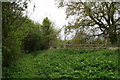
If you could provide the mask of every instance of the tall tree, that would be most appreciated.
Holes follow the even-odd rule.
[[[81,2],[83,1],[79,2],[72,2],[63,0],[61,1],[60,2],[59,6],[64,7],[64,6],[66,7],[66,11],[67,17],[68,18],[72,17],[73,21],[69,23],[71,24],[69,25],[76,25],[73,27],[72,28],[76,27],[74,28],[80,28],[80,27],[84,28],[86,27],[87,29],[91,29],[97,33],[93,34],[94,36],[105,35],[103,36],[108,36],[111,43],[113,44],[117,43],[118,39],[119,41],[120,30],[120,26],[119,28],[120,22],[120,10],[119,5],[120,7],[120,2]]]
[[[91,36],[82,31],[78,31],[78,33],[77,31],[74,37],[73,36],[72,43],[75,44],[84,44],[88,43],[88,37]]]
[[[18,2],[3,2],[2,5],[2,40],[3,44],[2,49],[3,61],[3,65],[8,65],[12,62],[16,60],[17,58],[18,53],[20,53],[21,49],[22,40],[26,35],[26,31],[28,30],[28,26],[26,26],[25,22],[27,22],[26,19],[28,18],[24,17],[23,16],[23,11],[25,11],[27,7],[27,1],[22,1],[22,0]]]
[[[49,49],[52,44],[53,46],[53,43],[57,40],[57,36],[60,31],[59,30],[55,30],[55,29],[52,23],[48,18],[47,16],[43,21],[41,27],[42,33],[43,31],[44,39],[45,49]]]

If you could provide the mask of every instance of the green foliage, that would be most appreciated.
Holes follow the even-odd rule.
[[[52,46],[57,46],[58,43],[57,42],[58,39],[57,36],[59,32],[56,30],[54,28],[51,21],[47,18],[46,17],[43,21],[42,25],[38,24],[40,23],[34,23],[31,21],[32,24],[30,25],[32,26],[30,30],[28,31],[28,35],[24,38],[23,43],[24,47],[23,48],[25,52],[32,52],[38,50],[42,50],[51,48],[49,47]]]
[[[119,70],[118,65],[118,54],[120,53],[119,50],[82,50],[67,49],[63,50],[60,49],[56,50],[47,50],[34,52],[36,53],[36,56],[32,56],[31,54],[28,55],[24,54],[21,58],[15,65],[10,65],[12,66],[8,68],[6,67],[3,68],[3,78],[78,78],[85,79],[96,78],[113,79],[120,79],[119,75],[118,74]]]
[[[53,45],[57,39],[57,37],[58,31],[54,29],[51,21],[47,18],[45,18],[42,25],[38,24],[40,23],[35,23],[27,17],[25,16],[23,16],[23,11],[25,11],[27,7],[27,0],[24,1],[14,2],[12,2],[2,3],[2,20],[2,26],[4,26],[2,32],[2,40],[3,44],[2,48],[3,60],[3,66],[9,66],[9,64],[14,63],[19,57],[23,51],[28,52],[30,52],[43,49],[48,49],[50,45]]]
[[[57,38],[55,42],[54,40],[52,46],[56,48],[56,47],[60,48],[58,47],[63,48],[64,48],[64,40],[62,40],[59,38]]]
[[[44,37],[43,37],[45,49],[49,49],[51,45],[52,46],[56,46],[57,44],[56,43],[58,34],[60,31],[55,29],[53,24],[52,23],[48,18],[47,16],[43,21],[41,26],[41,30],[43,34]]]
[[[32,22],[30,30],[29,29],[28,34],[23,40],[23,50],[26,52],[30,52],[38,50],[44,49],[44,45],[42,44],[44,44],[43,39],[43,35],[41,31],[40,32],[40,27],[41,25],[37,23],[35,24],[34,25],[33,21],[30,22]]]
[[[63,0],[58,0],[58,1],[56,0],[59,4],[60,7],[66,7],[66,14],[68,19],[70,19],[70,21],[68,27],[74,29],[86,29],[84,30],[88,32],[92,35],[95,36],[99,36],[101,35],[105,37],[105,38],[107,37],[113,45],[117,44],[119,40],[120,29],[119,28],[120,21],[119,16],[116,16],[120,14],[120,10],[118,6],[120,5],[120,3],[118,2],[91,2],[89,3],[81,0],[80,2],[74,2]]]
[[[90,35],[88,35],[84,32],[82,31],[77,31],[75,36],[74,36],[72,40],[72,44],[87,44],[89,40],[88,39]]]
[[[26,19],[29,20],[25,17],[23,17],[23,11],[25,11],[26,7],[24,6],[27,6],[27,2],[26,1],[24,2],[25,1],[21,2],[20,0],[21,4],[18,4],[14,2],[6,2],[4,3],[3,1],[2,6],[2,27],[3,25],[2,32],[2,40],[3,46],[2,46],[3,62],[3,67],[4,65],[8,66],[11,62],[14,63],[18,57],[21,52],[21,49],[22,41],[27,34],[26,33],[29,29],[29,25],[28,27]]]

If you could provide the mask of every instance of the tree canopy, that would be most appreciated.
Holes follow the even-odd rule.
[[[3,55],[2,53],[3,57],[3,65],[7,65],[11,63],[11,62],[16,60],[17,58],[16,54],[17,56],[21,51],[21,46],[22,42],[21,42],[23,39],[27,34],[26,32],[29,30],[29,26],[25,26],[27,25],[26,23],[30,21],[26,18],[28,17],[23,16],[23,11],[25,11],[27,7],[27,1],[20,1],[18,2],[2,2],[2,27],[3,25],[2,30],[2,38],[3,46],[2,44]]]
[[[10,64],[15,62],[19,57],[20,54],[21,56],[21,53],[28,52],[32,52],[37,50],[41,50],[48,49],[53,45],[55,46],[57,45],[56,41],[58,40],[58,35],[60,31],[55,29],[53,24],[47,17],[44,19],[42,24],[38,23],[36,23],[28,18],[26,15],[25,17],[23,12],[27,9],[27,1],[21,1],[19,2],[3,2],[2,5],[2,23],[3,28],[2,29],[2,40],[3,44],[2,48],[3,54],[3,64],[4,66],[8,66]]]
[[[51,47],[56,40],[57,40],[57,36],[60,31],[61,30],[56,30],[54,27],[54,26],[50,20],[49,20],[47,16],[43,21],[41,27],[42,32],[44,36],[44,38],[42,38],[46,41],[43,43],[47,43],[45,45],[45,49],[49,49],[50,47],[50,45]]]
[[[111,43],[113,44],[117,43],[118,39],[119,41],[120,30],[120,26],[119,28],[120,22],[120,15],[119,17],[120,11],[120,7],[119,9],[120,2],[81,2],[83,1],[79,2],[74,2],[68,1],[68,2],[64,0],[62,1],[60,1],[59,6],[62,7],[66,7],[66,10],[67,18],[71,18],[72,20],[73,21],[69,22],[69,27],[72,28],[82,28],[91,30],[95,32],[96,33],[91,32],[94,33],[91,35],[96,36],[104,35],[102,36],[107,37],[108,37]]]

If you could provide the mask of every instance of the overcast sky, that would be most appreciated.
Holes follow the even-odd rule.
[[[61,8],[58,8],[56,4],[55,6],[55,0],[32,0],[32,2],[28,4],[28,13],[29,11],[28,15],[30,18],[31,19],[36,22],[42,23],[43,19],[46,17],[47,17],[53,22],[54,22],[56,28],[60,29],[61,28],[66,24],[67,24],[68,21],[64,19],[66,19],[65,9]],[[33,11],[33,8],[35,2],[35,11]],[[61,35],[63,39],[63,31],[61,34]]]

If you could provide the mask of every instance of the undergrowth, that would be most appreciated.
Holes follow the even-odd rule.
[[[84,50],[66,49],[59,49],[57,50],[50,50],[38,51],[30,54],[26,54],[22,55],[20,59],[19,60],[16,64],[13,64],[9,67],[4,67],[3,70],[3,78],[70,78],[91,79],[96,78],[113,79],[120,79],[119,75],[118,74],[120,69],[119,68],[118,61],[119,63],[118,57],[119,57],[118,55],[120,52],[119,50],[104,50],[106,49],[100,50]],[[35,55],[32,54],[36,53],[35,54]]]

